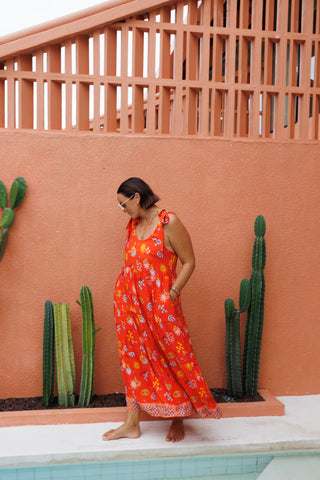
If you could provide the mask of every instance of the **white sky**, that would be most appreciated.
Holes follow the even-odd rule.
[[[99,4],[106,3],[106,0],[1,0],[1,12],[0,37],[47,21]]]

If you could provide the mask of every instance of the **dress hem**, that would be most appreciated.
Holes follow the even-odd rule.
[[[153,404],[143,404],[139,403],[133,399],[127,398],[127,410],[131,411],[140,410],[144,411],[153,417],[169,418],[180,417],[187,417],[196,412],[201,418],[205,419],[209,418],[220,419],[222,416],[222,412],[218,406],[214,409],[205,406],[198,409],[195,409],[193,405],[189,403],[183,404],[179,406],[175,406],[163,404],[159,405]]]

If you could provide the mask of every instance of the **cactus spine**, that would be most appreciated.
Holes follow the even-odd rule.
[[[80,293],[80,304],[82,312],[82,340],[83,352],[82,371],[80,391],[79,402],[80,407],[89,405],[93,392],[93,391],[95,360],[95,336],[98,330],[95,330],[94,314],[93,310],[92,295],[88,286],[82,286]]]
[[[75,402],[75,367],[73,345],[72,341],[70,317],[69,308],[69,304],[56,304],[54,306],[55,341],[57,376],[58,404],[62,406],[74,406]]]
[[[54,400],[54,321],[53,306],[50,300],[45,301],[44,331],[43,329],[43,389],[42,404],[44,407],[48,407],[52,405]]]
[[[225,302],[226,328],[226,354],[227,376],[227,384],[228,394],[236,398],[241,398],[243,395],[242,383],[241,364],[240,326],[240,313],[242,313],[248,309],[250,304],[250,283],[248,279],[243,279],[240,286],[239,309],[235,309],[233,300],[229,298]]]
[[[2,217],[0,223],[0,262],[4,254],[7,245],[9,229],[12,225],[15,219],[15,209],[22,201],[25,195],[27,187],[26,183],[23,177],[17,177],[13,182],[10,191],[10,207],[7,207],[7,194],[6,187],[0,179],[0,206],[3,210]]]
[[[262,334],[263,327],[264,305],[265,284],[264,271],[266,260],[266,248],[264,235],[266,230],[266,224],[263,216],[259,215],[256,219],[254,229],[256,237],[254,243],[252,259],[252,274],[250,279],[251,287],[251,304],[248,312],[245,339],[243,365],[243,385],[245,394],[249,396],[254,396],[257,394]]]

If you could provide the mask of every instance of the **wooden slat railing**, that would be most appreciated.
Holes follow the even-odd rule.
[[[36,46],[2,59],[0,66],[0,129],[19,129],[71,131],[90,131],[98,133],[216,137],[235,138],[320,140],[320,0],[228,0],[180,0],[104,25],[90,31],[80,31],[56,42],[51,40],[47,45]]]

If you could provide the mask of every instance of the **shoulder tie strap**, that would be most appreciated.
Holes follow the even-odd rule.
[[[163,225],[166,224],[168,224],[170,219],[169,214],[170,213],[176,214],[173,212],[168,212],[164,209],[159,212],[159,216]]]

